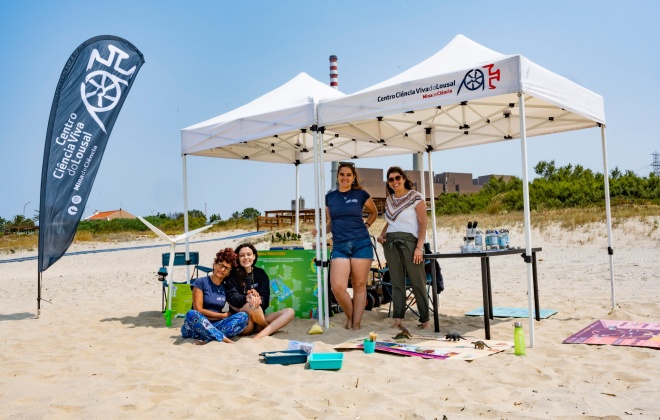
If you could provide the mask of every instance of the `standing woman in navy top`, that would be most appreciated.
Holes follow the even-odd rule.
[[[248,315],[244,313],[231,314],[223,311],[227,301],[224,281],[235,266],[237,257],[232,248],[226,248],[217,253],[213,266],[213,272],[208,276],[198,278],[193,285],[193,309],[187,312],[185,320],[181,330],[183,338],[193,338],[199,340],[201,345],[214,340],[229,343],[234,343],[230,338],[241,333],[248,326]]]
[[[325,198],[327,218],[326,230],[332,232],[332,246],[330,280],[333,294],[346,315],[347,320],[344,328],[359,330],[367,299],[366,285],[373,259],[373,250],[368,229],[377,217],[377,209],[369,194],[360,185],[354,164],[350,162],[339,162],[337,175],[338,189],[327,194]],[[353,297],[347,292],[349,277],[353,291]],[[362,217],[365,208],[368,214],[366,221]]]

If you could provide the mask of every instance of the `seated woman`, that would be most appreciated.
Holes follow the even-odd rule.
[[[270,279],[264,270],[254,266],[258,257],[256,248],[252,244],[246,243],[238,246],[235,251],[238,257],[238,265],[227,283],[227,299],[230,305],[230,312],[245,313],[249,316],[249,321],[247,326],[240,335],[247,335],[257,332],[256,339],[271,335],[289,323],[294,318],[294,309],[286,308],[270,314],[264,314],[269,305],[270,295]]]
[[[230,338],[239,334],[248,326],[248,315],[244,313],[231,314],[223,311],[226,301],[226,290],[224,281],[230,273],[236,262],[236,255],[231,248],[226,248],[217,253],[213,265],[213,271],[209,276],[197,278],[193,285],[193,309],[187,312],[184,324],[181,328],[182,337],[196,339],[205,344],[213,340],[229,343],[234,343]]]

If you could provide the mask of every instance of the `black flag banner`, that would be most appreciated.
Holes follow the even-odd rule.
[[[55,93],[48,124],[43,161],[39,215],[39,240],[38,255],[39,273],[45,271],[65,253],[73,239],[84,210],[108,140],[118,115],[141,66],[145,62],[142,53],[133,45],[124,39],[114,36],[99,36],[90,39],[79,46],[69,58],[61,74]]]

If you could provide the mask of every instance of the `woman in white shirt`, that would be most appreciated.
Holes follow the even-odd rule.
[[[422,196],[419,192],[412,190],[412,183],[400,167],[390,167],[387,172],[387,188],[388,196],[386,200],[385,215],[386,224],[377,239],[383,246],[384,254],[388,264],[392,286],[392,295],[394,326],[401,328],[406,308],[405,280],[407,275],[411,284],[420,316],[421,328],[429,328],[429,302],[426,289],[426,275],[424,267],[423,246],[425,240],[427,223],[426,206]]]

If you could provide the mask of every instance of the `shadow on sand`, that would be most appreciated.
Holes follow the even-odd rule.
[[[36,315],[34,313],[22,312],[21,313],[9,314],[0,314],[0,321],[12,321],[28,319],[37,319]]]
[[[158,328],[168,328],[177,329],[174,327],[167,327],[163,315],[160,311],[144,311],[146,312],[141,312],[136,316],[127,316],[119,318],[115,317],[102,319],[101,322],[109,322],[118,321],[125,325],[133,328],[137,327]]]

